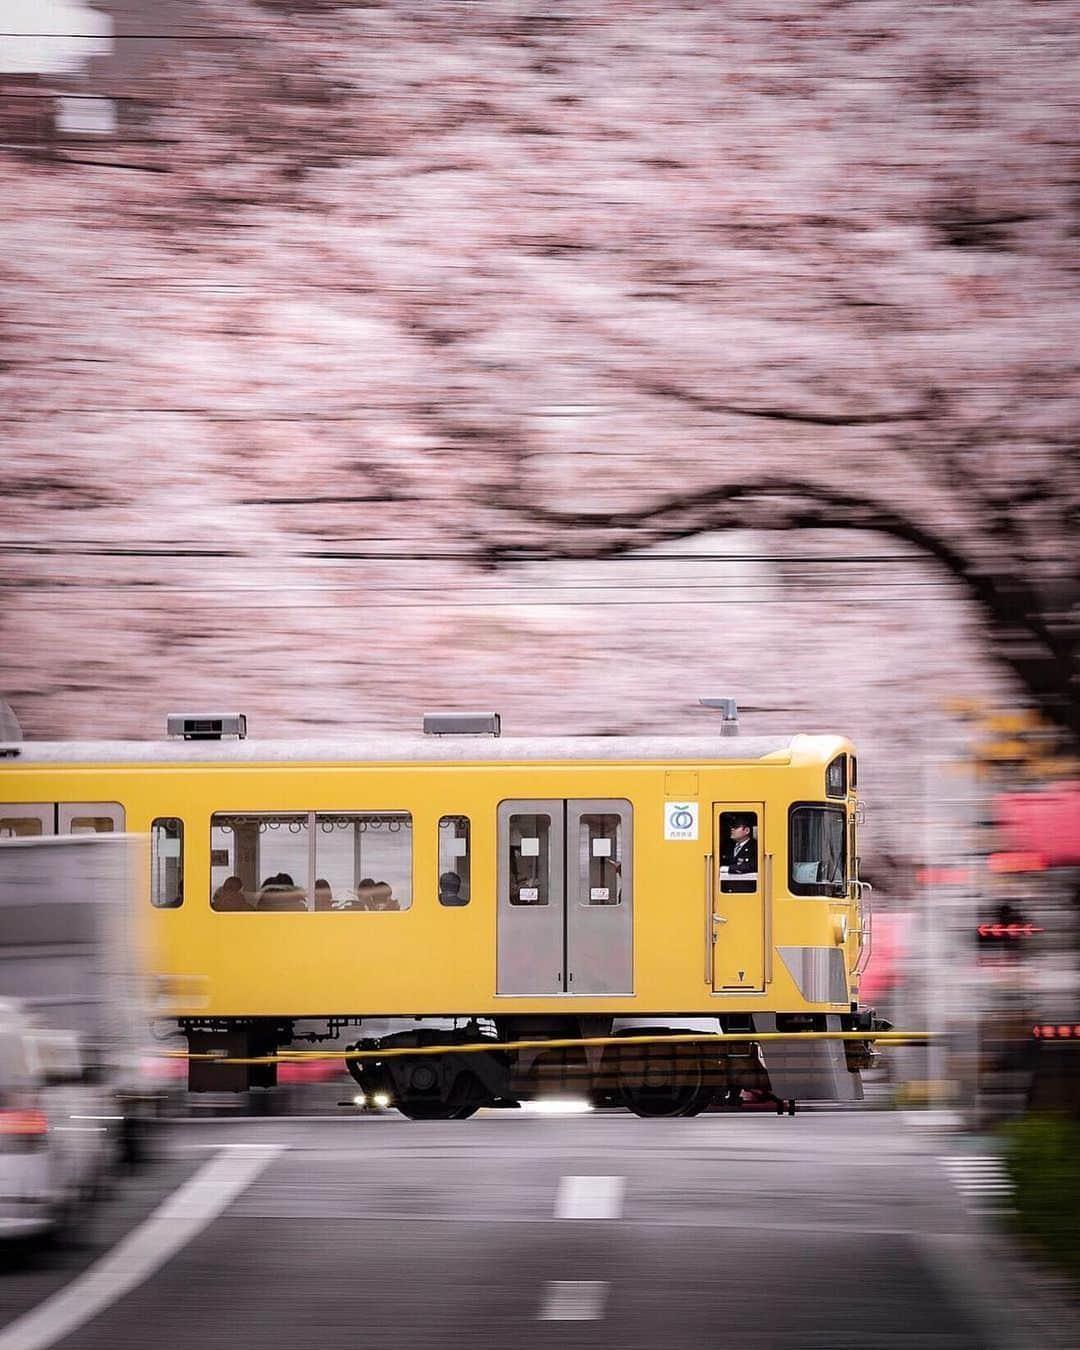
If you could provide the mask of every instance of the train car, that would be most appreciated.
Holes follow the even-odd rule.
[[[323,741],[249,741],[242,715],[171,715],[163,742],[12,743],[0,748],[0,837],[112,829],[147,833],[151,842],[146,907],[161,1009],[188,1038],[191,1089],[241,1090],[274,1082],[275,1064],[240,1062],[322,1039],[363,1052],[348,1063],[363,1095],[383,1095],[413,1118],[463,1118],[485,1103],[510,1105],[566,1085],[644,1115],[687,1115],[754,1090],[782,1101],[858,1098],[870,1044],[805,1034],[872,1031],[872,1015],[857,1002],[869,926],[858,869],[855,751],[843,736],[501,737],[497,715],[430,714],[421,733]]]

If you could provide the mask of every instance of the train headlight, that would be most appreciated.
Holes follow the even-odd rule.
[[[361,1108],[367,1104],[367,1096],[362,1092],[355,1095],[352,1100],[354,1105]]]
[[[379,1109],[387,1109],[390,1105],[390,1095],[384,1092],[377,1092],[372,1097],[372,1104]]]

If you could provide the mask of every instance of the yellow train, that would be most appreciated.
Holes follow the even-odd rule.
[[[869,949],[856,842],[856,758],[851,743],[840,736],[502,738],[497,715],[431,714],[422,733],[320,743],[248,741],[242,715],[171,716],[165,742],[16,743],[0,747],[0,836],[125,829],[151,836],[146,912],[162,1005],[197,1053],[249,1059],[301,1041],[347,1041],[368,1053],[350,1065],[363,1093],[382,1093],[413,1117],[462,1117],[486,1102],[510,1104],[566,1083],[645,1115],[686,1115],[751,1088],[783,1100],[857,1098],[868,1043],[807,1038],[805,1032],[872,1030],[871,1014],[858,1006],[859,972]],[[243,1089],[274,1082],[275,1066],[195,1059],[190,1065],[190,1087]],[[663,1044],[668,1035],[719,1032],[746,1040]],[[485,1049],[408,1054],[435,1045]]]

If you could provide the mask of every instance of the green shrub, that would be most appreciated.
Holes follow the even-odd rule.
[[[1080,1121],[1065,1116],[1032,1114],[1005,1127],[1006,1160],[1015,1189],[1016,1226],[1044,1245],[1050,1255],[1080,1281]]]

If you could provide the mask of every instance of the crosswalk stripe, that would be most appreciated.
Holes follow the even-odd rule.
[[[615,1219],[621,1217],[625,1180],[623,1176],[584,1175],[580,1176],[563,1176],[560,1180],[555,1203],[555,1217],[561,1219]]]
[[[543,1301],[537,1316],[539,1320],[570,1321],[597,1320],[602,1318],[607,1297],[608,1285],[606,1281],[549,1281],[546,1286]]]
[[[1003,1159],[993,1155],[944,1156],[938,1160],[968,1208],[986,1214],[1005,1214],[1011,1211],[1006,1203],[1012,1195],[1014,1188]]]

